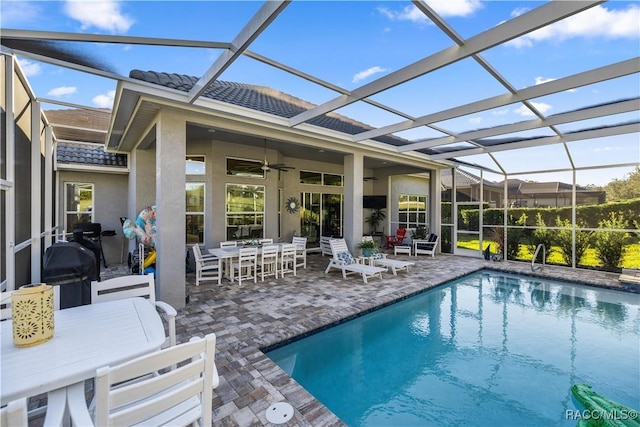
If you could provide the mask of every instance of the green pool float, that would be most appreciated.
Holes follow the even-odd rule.
[[[580,427],[640,427],[638,411],[632,408],[625,406],[607,398],[593,391],[591,386],[586,384],[576,384],[571,387],[571,390],[576,399],[584,406],[584,411],[581,411],[581,416],[577,426]]]

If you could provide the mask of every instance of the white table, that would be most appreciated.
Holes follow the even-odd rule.
[[[214,255],[223,261],[229,259],[238,258],[241,247],[237,246],[236,247],[230,246],[232,247],[214,248],[208,249],[208,253]],[[230,272],[230,263],[225,262],[226,266],[225,270],[225,275],[228,279],[232,279]],[[282,246],[287,243],[275,243],[271,244],[263,245],[264,246],[270,246],[274,245],[278,247],[278,251],[281,252]],[[257,251],[258,255],[261,254],[262,246],[257,246]],[[301,245],[297,245],[298,247],[302,247]],[[244,246],[247,247],[252,247],[250,246]]]
[[[11,320],[1,322],[1,345],[0,350],[1,368],[0,400],[2,405],[17,398],[33,396],[95,377],[96,369],[104,366],[118,364],[136,357],[159,349],[165,339],[165,333],[162,321],[154,306],[142,298],[130,298],[55,311],[55,324],[54,337],[47,342],[30,347],[19,348],[13,344]]]

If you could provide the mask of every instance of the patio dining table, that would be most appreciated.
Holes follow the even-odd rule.
[[[159,349],[165,339],[165,333],[162,321],[154,306],[145,299],[137,297],[76,307],[54,311],[55,328],[53,338],[43,343],[28,347],[16,347],[13,343],[12,320],[1,321],[1,369],[0,400],[2,405],[19,398],[34,396],[71,385],[94,377],[98,368],[123,362]]]
[[[214,248],[208,249],[209,253],[217,257],[225,263],[225,277],[233,282],[233,279],[230,271],[231,263],[233,258],[238,258],[240,249],[243,247],[239,246],[235,247],[231,246],[232,247]],[[274,244],[260,245],[256,246],[258,255],[260,255],[262,250],[262,246],[269,246],[274,245],[278,247],[278,251],[280,252],[283,245],[288,243],[272,243]],[[251,246],[243,246],[246,247],[253,247]]]

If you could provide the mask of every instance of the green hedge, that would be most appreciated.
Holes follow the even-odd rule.
[[[633,199],[627,201],[585,206],[577,206],[576,211],[576,219],[578,223],[583,223],[586,228],[599,228],[599,223],[609,218],[612,213],[618,213],[628,220],[628,228],[640,229],[640,199]],[[508,208],[508,214],[512,217],[518,219],[526,215],[526,226],[536,226],[536,220],[538,213],[546,225],[551,226],[556,225],[556,218],[571,221],[571,207],[561,207],[559,208]],[[459,210],[459,229],[479,230],[479,210],[464,208]],[[484,216],[483,221],[484,226],[497,225],[504,225],[504,210],[500,208],[491,208],[485,207],[483,211]],[[445,212],[450,218],[451,212],[451,202],[445,202],[441,206],[442,217],[446,219]]]

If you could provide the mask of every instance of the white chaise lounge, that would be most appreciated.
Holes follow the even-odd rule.
[[[368,283],[368,279],[377,276],[382,280],[382,273],[388,270],[385,268],[362,264],[350,253],[348,248],[344,239],[333,239],[329,242],[332,253],[332,257],[324,273],[328,273],[331,268],[336,268],[341,270],[344,278],[349,274],[353,274],[356,273],[362,276],[364,283]]]
[[[408,272],[410,267],[415,265],[415,262],[404,261],[390,258],[387,258],[387,254],[380,252],[376,249],[374,249],[374,254],[370,257],[371,265],[378,266],[390,269],[393,275],[397,275],[397,272],[403,270]],[[373,241],[373,238],[370,236],[363,236],[363,242],[369,240]]]

